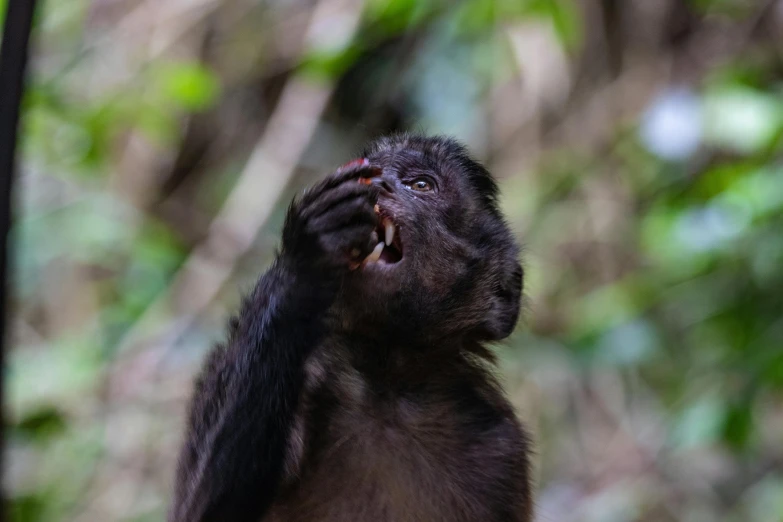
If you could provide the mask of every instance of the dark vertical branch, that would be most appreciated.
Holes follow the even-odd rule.
[[[606,42],[606,61],[610,77],[613,79],[619,76],[623,68],[623,52],[625,48],[623,29],[622,2],[617,0],[603,0],[600,5],[601,7],[601,14]]]
[[[664,46],[674,51],[682,50],[685,47],[698,26],[698,19],[691,5],[686,2],[675,1],[670,4],[666,18],[666,25],[664,29]]]
[[[11,221],[11,190],[14,176],[18,123],[30,35],[35,4],[35,0],[9,0],[7,9],[0,52],[0,245],[3,249],[0,253],[0,368],[4,367],[4,356],[7,346],[6,291],[8,284],[8,237]],[[5,519],[5,500],[0,496],[0,521]],[[0,373],[0,404],[2,404],[3,394],[2,370]],[[2,445],[2,419],[0,419],[0,445]]]

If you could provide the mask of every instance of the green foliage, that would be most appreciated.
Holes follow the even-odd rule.
[[[730,446],[736,449],[741,449],[746,448],[753,433],[754,425],[753,418],[752,401],[744,401],[731,405],[728,409],[725,416],[723,434],[724,438]]]
[[[747,16],[753,13],[754,3],[752,0],[689,0],[689,2],[702,11],[708,13],[714,13],[731,16],[731,17],[740,18]]]
[[[454,14],[455,23],[461,32],[474,35],[494,31],[498,27],[516,22],[523,22],[531,19],[550,23],[555,32],[566,48],[572,49],[580,43],[582,36],[581,21],[577,6],[572,0],[527,0],[522,2],[505,0],[471,0],[460,3]]]
[[[713,145],[744,154],[753,154],[767,149],[783,128],[783,103],[777,94],[746,88],[721,86],[706,94],[707,132],[706,139]]]
[[[581,18],[576,4],[571,0],[529,0],[528,12],[538,15],[550,20],[557,34],[567,48],[573,48],[577,46],[582,38]]]
[[[337,78],[353,65],[358,57],[361,56],[361,49],[356,45],[350,45],[346,47],[332,50],[316,50],[303,57],[301,68],[302,72],[305,76],[315,80],[322,81]]]
[[[44,515],[47,509],[47,501],[46,497],[39,495],[32,494],[30,495],[21,495],[12,499],[9,507],[10,519],[13,522],[36,522],[45,519]]]
[[[434,14],[449,6],[449,2],[442,0],[371,0],[366,4],[365,15],[369,26],[380,29],[384,34],[389,35],[397,34],[403,31],[413,29]]]
[[[184,111],[193,112],[203,111],[213,104],[219,94],[219,80],[210,70],[198,63],[173,63],[159,66],[152,75],[153,88],[159,91],[164,103],[171,102]]]
[[[35,443],[44,443],[52,439],[61,435],[67,429],[67,420],[62,413],[55,407],[49,405],[30,412],[12,427],[11,434],[15,437],[19,437]]]

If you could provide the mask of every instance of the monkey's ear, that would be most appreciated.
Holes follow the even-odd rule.
[[[520,312],[520,303],[523,285],[523,269],[519,262],[514,261],[513,268],[507,272],[496,288],[491,301],[491,308],[486,318],[483,329],[486,339],[490,341],[495,341],[503,339],[509,336],[515,328]]]

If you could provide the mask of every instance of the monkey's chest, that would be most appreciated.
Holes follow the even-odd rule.
[[[485,507],[493,503],[483,496],[487,481],[492,481],[494,471],[488,459],[482,457],[489,449],[482,440],[454,420],[458,418],[448,405],[426,406],[397,400],[392,407],[345,409],[331,416],[326,422],[314,422],[302,463],[299,481],[294,482],[275,508],[275,522],[290,521],[336,521],[359,520],[386,521],[476,521],[493,519]]]

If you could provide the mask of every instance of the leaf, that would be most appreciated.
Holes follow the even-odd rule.
[[[367,3],[365,15],[370,24],[379,25],[382,32],[388,35],[394,34],[410,29],[428,17],[438,9],[440,2],[436,0],[372,0]]]
[[[783,105],[777,97],[757,90],[743,87],[721,87],[705,94],[705,141],[722,148],[745,154],[757,153],[769,147],[783,124]]]
[[[454,21],[459,31],[468,34],[474,34],[483,32],[493,27],[497,18],[496,3],[494,0],[474,0],[472,1],[463,3],[458,11],[456,12]]]
[[[39,407],[26,415],[11,428],[14,434],[32,442],[43,443],[54,438],[65,431],[67,427],[67,422],[63,414],[55,407],[51,405]]]
[[[13,522],[36,522],[44,520],[44,515],[47,510],[48,499],[42,494],[29,494],[15,497],[10,500],[10,520]]]
[[[334,51],[329,51],[321,50],[312,52],[305,56],[301,66],[303,74],[316,80],[337,78],[352,66],[361,55],[361,48],[355,45],[350,45],[345,48]]]
[[[753,432],[754,428],[754,421],[752,408],[753,404],[749,399],[730,406],[726,413],[723,424],[723,437],[727,444],[737,450],[746,448]]]
[[[219,81],[214,73],[199,63],[179,63],[166,65],[158,73],[159,86],[163,94],[184,110],[197,112],[205,110],[215,102],[220,90]]]
[[[573,49],[578,45],[582,38],[581,14],[573,1],[569,0],[533,0],[530,4],[530,13],[536,13],[550,19],[555,31],[562,43],[566,48]]]

